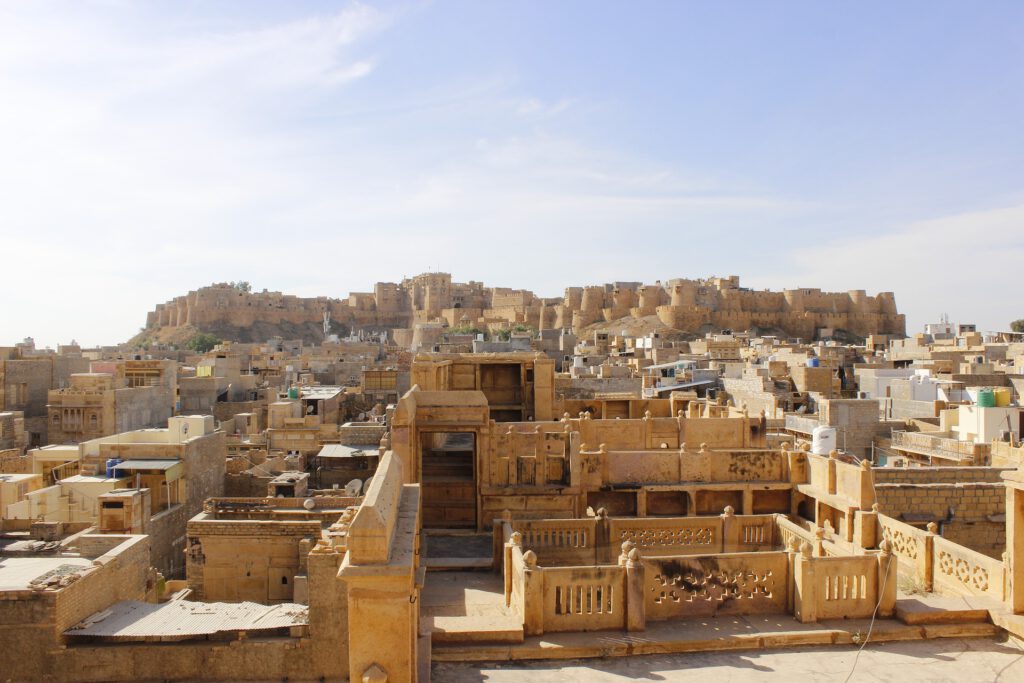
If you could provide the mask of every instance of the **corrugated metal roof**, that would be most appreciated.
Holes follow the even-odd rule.
[[[118,602],[107,609],[94,614],[64,633],[68,636],[97,637],[118,640],[178,640],[227,632],[272,630],[308,624],[308,606],[290,603],[267,606],[252,602],[230,603],[207,603],[177,600],[166,603],[156,604],[134,601]]]

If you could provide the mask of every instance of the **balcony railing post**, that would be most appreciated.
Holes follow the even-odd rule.
[[[625,568],[625,593],[624,597],[626,613],[625,625],[627,631],[633,632],[645,630],[645,597],[644,593],[645,569],[638,550],[630,541],[622,544],[622,553],[618,563]]]

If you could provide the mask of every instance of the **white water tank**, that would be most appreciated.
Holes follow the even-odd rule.
[[[828,455],[831,451],[836,449],[837,439],[837,433],[834,427],[818,426],[812,430],[812,453],[819,455]]]

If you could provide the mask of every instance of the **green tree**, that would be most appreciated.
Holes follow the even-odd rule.
[[[484,334],[485,330],[479,328],[474,326],[461,326],[459,327],[451,327],[447,329],[447,333],[460,335],[465,334],[470,334],[475,335],[480,334]]]
[[[1024,319],[1018,319],[1010,323],[1010,329],[1014,332],[1020,333],[1024,333]]]
[[[205,353],[211,350],[222,341],[219,338],[212,334],[201,332],[197,332],[186,344],[186,348],[198,353]]]

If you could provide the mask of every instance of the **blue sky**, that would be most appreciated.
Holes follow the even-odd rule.
[[[430,269],[555,297],[568,285],[737,274],[748,287],[893,290],[913,330],[943,313],[996,330],[1024,314],[1016,293],[1024,250],[1024,4],[943,2],[681,2],[139,3],[107,2],[0,2],[0,236],[7,276],[0,345],[31,335],[41,342],[113,343],[132,336],[154,304],[214,281],[248,280],[257,288],[337,297]]]

